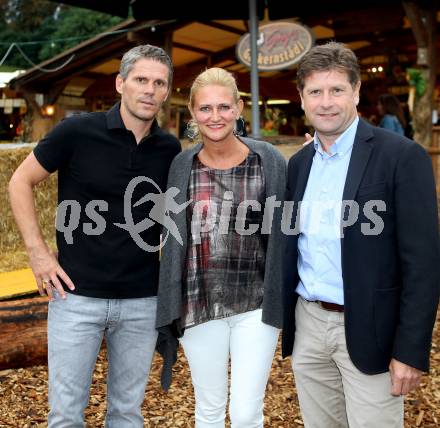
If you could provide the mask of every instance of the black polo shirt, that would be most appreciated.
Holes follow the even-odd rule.
[[[137,144],[133,133],[126,129],[121,117],[119,102],[107,112],[86,113],[64,119],[35,147],[34,154],[41,165],[49,172],[58,171],[58,196],[57,241],[60,264],[75,284],[75,294],[103,298],[132,298],[154,296],[157,292],[159,265],[158,252],[146,251],[145,246],[155,246],[159,244],[160,226],[156,223],[138,234],[144,245],[138,245],[127,230],[114,224],[126,225],[127,209],[135,225],[148,217],[153,202],[147,201],[136,207],[132,206],[148,193],[159,194],[156,185],[165,192],[168,172],[172,160],[181,150],[179,141],[173,136],[160,129],[155,120],[152,125],[150,134]],[[126,197],[126,212],[124,212],[124,196],[131,181],[132,197]],[[143,180],[137,185],[131,180],[142,176],[152,179],[154,183]]]

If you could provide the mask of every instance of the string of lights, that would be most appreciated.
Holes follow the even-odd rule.
[[[13,49],[15,47],[26,61],[33,67],[34,67],[44,72],[48,73],[55,72],[63,68],[70,62],[71,62],[75,55],[73,54],[61,65],[52,69],[48,69],[43,67],[41,67],[36,64],[26,55],[18,44],[14,43],[12,43],[4,56],[0,62],[0,66],[2,66]]]
[[[78,40],[85,40],[99,35],[104,37],[107,36],[133,32],[149,28],[153,32],[155,31],[157,26],[160,26],[175,22],[177,20],[169,20],[160,22],[156,21],[144,24],[134,27],[126,29],[116,30],[101,33],[90,36],[78,36],[47,40],[20,42],[0,42],[0,46],[10,45],[0,62],[0,67],[3,65],[13,49],[15,47],[26,61],[33,67],[38,69],[43,72],[50,73],[58,71],[63,68],[71,62],[75,56],[75,54],[73,54],[61,65],[52,69],[41,67],[30,59],[28,55],[26,55],[21,46],[41,44],[49,43],[53,44],[59,42]]]
[[[99,34],[95,34],[93,35],[79,36],[75,36],[55,39],[43,40],[32,41],[18,42],[14,42],[15,44],[20,45],[36,45],[40,44],[53,43],[69,41],[82,40],[88,39],[96,36]],[[111,35],[118,34],[130,31],[134,31],[131,29],[125,29],[121,30],[118,30],[110,32],[98,33],[106,36]],[[10,45],[12,42],[0,42],[0,46]]]

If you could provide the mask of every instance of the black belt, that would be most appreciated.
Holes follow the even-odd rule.
[[[326,310],[336,312],[344,312],[344,305],[341,305],[333,303],[321,301],[317,300],[318,301],[315,301],[320,307]]]

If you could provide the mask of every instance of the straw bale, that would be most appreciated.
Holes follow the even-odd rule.
[[[0,261],[0,271],[6,271],[27,266],[23,243],[13,218],[10,206],[8,194],[7,190],[9,181],[14,171],[30,152],[31,148],[19,148],[17,149],[10,149],[0,150],[0,252],[1,256]],[[48,179],[38,185],[34,190],[39,222],[44,236],[50,245],[54,246],[55,236],[55,215],[57,203],[57,174],[52,174]]]
[[[10,272],[19,269],[28,268],[28,256],[24,248],[16,251],[9,251],[1,252],[0,263],[0,272]]]

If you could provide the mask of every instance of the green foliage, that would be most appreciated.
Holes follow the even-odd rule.
[[[0,41],[3,43],[0,46],[0,60],[5,55],[11,43],[16,43],[31,42],[35,40],[47,40],[50,35],[48,29],[57,5],[54,3],[43,0],[0,0]],[[30,64],[26,62],[19,52],[14,48],[10,53],[3,65],[14,66],[20,68],[29,68]],[[43,45],[24,45],[22,48],[32,60],[38,59],[39,51]]]
[[[413,68],[407,68],[407,76],[408,82],[410,86],[414,86],[416,89],[416,94],[417,98],[419,98],[423,96],[426,90],[427,84],[425,77],[423,75],[422,70]]]
[[[8,26],[12,30],[18,32],[25,31],[31,33],[35,32],[39,33],[46,20],[46,17],[53,15],[57,7],[56,3],[45,0],[10,0],[5,2],[4,11]]]
[[[56,21],[56,30],[52,33],[51,38],[53,40],[75,37],[79,39],[53,42],[45,44],[42,48],[39,55],[41,60],[47,59],[69,48],[74,46],[80,42],[100,33],[117,24],[123,20],[121,18],[113,17],[106,14],[95,12],[80,8],[64,8]]]
[[[0,57],[1,61],[11,43],[33,42],[37,41],[42,43],[19,45],[34,64],[50,58],[75,45],[106,30],[122,21],[122,19],[94,11],[62,5],[45,0],[0,0]],[[15,48],[14,48],[3,65],[25,68],[32,67]]]

